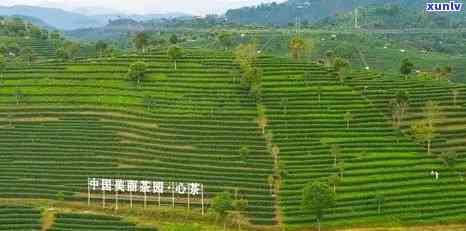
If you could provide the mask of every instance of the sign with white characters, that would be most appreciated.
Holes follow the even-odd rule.
[[[157,181],[139,180],[121,179],[99,178],[88,178],[87,187],[88,185],[88,204],[90,204],[90,198],[91,192],[102,192],[102,204],[105,208],[105,193],[115,193],[115,208],[118,209],[118,194],[130,194],[130,206],[133,207],[133,194],[137,194],[140,193],[144,195],[144,207],[147,207],[147,194],[153,194],[158,196],[158,204],[161,205],[161,195],[166,194],[171,194],[172,207],[175,207],[175,194],[179,197],[187,197],[188,204],[188,208],[190,208],[190,197],[201,197],[202,213],[204,215],[204,185],[201,183],[189,182],[191,183],[181,182],[169,182]]]
[[[88,185],[91,191],[130,193],[128,192],[137,193],[137,192],[144,193],[161,194],[174,192],[179,195],[186,195],[197,196],[201,194],[201,183],[194,183],[172,182],[166,183],[161,181],[133,180],[114,179],[102,178],[88,178]]]

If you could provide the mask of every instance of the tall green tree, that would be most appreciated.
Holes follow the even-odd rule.
[[[170,36],[169,41],[172,45],[175,45],[179,43],[179,39],[177,35],[175,34],[174,34]]]
[[[336,193],[336,189],[337,185],[341,182],[341,180],[338,174],[332,174],[332,175],[328,177],[328,181],[329,185],[332,185],[333,187],[333,192]]]
[[[328,185],[317,181],[306,184],[303,190],[302,200],[301,205],[303,210],[311,215],[315,217],[319,231],[321,230],[321,220],[324,218],[325,210],[334,206],[336,199],[335,193],[330,189]]]
[[[431,100],[428,100],[423,108],[423,111],[427,121],[430,128],[433,128],[435,124],[435,122],[441,119],[442,115],[442,113],[439,105]]]
[[[327,67],[331,67],[333,65],[335,57],[335,52],[332,50],[328,50],[327,52],[326,50],[325,57],[325,64]]]
[[[405,76],[405,80],[407,80],[409,75],[411,74],[414,68],[414,64],[407,59],[403,59],[401,63],[400,71],[401,75]]]
[[[244,199],[235,199],[233,202],[233,207],[234,211],[232,212],[231,213],[231,219],[233,222],[233,223],[237,225],[239,231],[241,228],[242,224],[246,224],[248,222],[246,217],[246,213],[248,208],[248,201]]]
[[[66,41],[63,45],[64,52],[65,54],[65,58],[70,59],[72,59],[79,53],[80,49],[80,44],[78,43],[73,42],[69,41]]]
[[[402,122],[408,110],[409,106],[409,97],[407,92],[405,91],[398,91],[394,98],[390,100],[389,104],[392,114],[392,119],[394,128],[400,128]]]
[[[108,44],[105,42],[101,40],[96,43],[96,51],[99,55],[100,58],[102,58],[105,51],[108,48]]]
[[[376,202],[378,210],[378,214],[380,215],[381,214],[381,210],[382,206],[385,201],[385,198],[383,194],[379,193],[377,193],[374,197],[374,201]]]
[[[31,48],[30,47],[26,47],[24,48],[20,51],[20,55],[25,62],[29,65],[31,65],[31,64],[33,60],[33,52]]]
[[[139,86],[140,82],[145,78],[147,70],[147,64],[143,62],[139,61],[130,65],[129,70],[127,75],[130,80],[137,81],[137,85]]]
[[[291,53],[292,58],[296,61],[299,61],[302,54],[306,48],[306,45],[304,40],[297,36],[295,36],[290,40],[289,45],[289,49]]]
[[[167,51],[167,54],[170,59],[173,60],[174,64],[174,69],[177,70],[177,60],[180,59],[183,55],[183,49],[180,47],[175,45],[170,47],[169,47]]]
[[[140,32],[138,33],[137,33],[134,39],[134,43],[137,50],[142,51],[142,53],[145,53],[146,51],[146,47],[149,41],[148,36],[146,32]]]
[[[224,231],[226,227],[226,219],[225,219],[227,216],[229,211],[233,209],[233,200],[231,194],[228,192],[217,193],[212,199],[211,202],[211,207],[216,214],[217,216],[217,221],[220,216],[223,219],[224,223]]]
[[[351,111],[347,111],[344,116],[345,119],[347,124],[347,129],[351,128],[350,127],[350,123],[353,119],[354,118],[352,113]]]
[[[250,153],[250,150],[248,146],[245,145],[241,147],[239,151],[239,155],[240,159],[242,162],[246,162],[247,159]]]
[[[337,167],[337,163],[338,159],[341,155],[341,149],[339,145],[337,144],[332,144],[330,149],[331,153],[334,158],[334,165],[335,169]]]
[[[429,121],[426,119],[422,120],[416,121],[411,125],[410,129],[411,133],[415,139],[416,140],[420,143],[427,143],[427,151],[430,156],[431,152],[431,144],[432,140],[435,136],[435,128],[429,125]]]
[[[343,83],[344,81],[344,79],[343,70],[349,66],[349,62],[345,59],[338,57],[334,59],[334,61],[333,66],[337,74],[337,76],[340,82]]]
[[[257,60],[258,55],[257,46],[253,43],[249,44],[242,44],[240,45],[236,48],[234,53],[235,61],[239,64],[242,71],[245,72],[249,69],[253,68]]]
[[[225,50],[228,50],[233,44],[233,37],[231,33],[227,32],[222,32],[218,34],[218,39],[221,45],[223,46]]]

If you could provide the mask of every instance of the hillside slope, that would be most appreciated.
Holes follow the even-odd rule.
[[[337,205],[328,211],[324,224],[335,226],[375,223],[432,223],[464,219],[466,191],[462,174],[465,170],[464,127],[466,123],[462,112],[466,98],[464,86],[412,80],[406,82],[365,72],[352,73],[343,84],[338,81],[334,70],[310,63],[294,63],[284,59],[262,57],[257,65],[263,70],[263,99],[269,123],[264,134],[258,126],[256,104],[239,88],[237,67],[229,54],[191,51],[179,62],[177,71],[163,52],[139,57],[130,55],[104,60],[82,60],[76,63],[52,63],[7,70],[0,91],[0,160],[0,198],[61,198],[87,202],[88,177],[175,182],[199,182],[205,185],[207,204],[214,194],[226,190],[249,201],[248,216],[253,223],[270,225],[282,223],[293,226],[308,226],[314,219],[300,209],[302,187],[305,183],[316,180],[327,182],[329,176],[340,176],[340,184],[336,185]],[[406,133],[408,122],[399,130],[393,128],[386,112],[386,102],[393,97],[393,91],[402,88],[412,93],[412,113],[408,121],[419,118],[418,109],[428,97],[440,103],[448,118],[438,123],[441,134],[434,142],[434,156],[427,155],[422,145],[413,141]],[[128,65],[141,59],[150,65],[149,76],[139,85],[126,79]],[[436,155],[447,150],[455,150],[459,157],[454,168],[445,166]],[[166,192],[161,199],[162,207],[172,207],[172,193]],[[385,201],[380,215],[374,201],[375,195],[384,195]],[[453,88],[461,90],[454,108],[448,93]],[[277,189],[271,188],[270,176],[277,178],[276,169],[282,171],[281,182],[275,182]],[[100,205],[103,201],[99,192],[91,192],[91,203]],[[70,215],[58,216],[56,228],[65,227]],[[134,206],[143,207],[143,194],[134,193]],[[187,207],[187,197],[177,196],[176,207]],[[200,197],[190,198],[192,209],[200,208]],[[159,206],[155,196],[149,195],[148,206]],[[336,158],[332,153],[332,145],[339,145],[341,152]],[[434,169],[440,171],[440,179],[436,180],[429,174]],[[113,195],[107,195],[107,206],[114,207]],[[244,157],[239,153],[246,146],[251,152]],[[128,195],[122,194],[120,203],[128,203]],[[87,219],[79,219],[84,227]],[[353,115],[347,122],[346,113]],[[271,144],[279,148],[269,149]]]

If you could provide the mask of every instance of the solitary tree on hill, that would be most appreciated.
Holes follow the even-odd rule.
[[[258,104],[257,107],[257,121],[256,121],[259,127],[261,128],[263,136],[265,133],[265,128],[267,127],[268,121],[267,117],[266,116],[266,110],[264,106],[260,104]]]
[[[127,75],[130,80],[137,81],[137,85],[139,86],[141,81],[144,79],[147,71],[147,64],[143,62],[139,61],[130,65],[129,70]]]
[[[339,156],[340,158],[341,153],[341,149],[339,145],[337,144],[332,144],[331,148],[330,152],[331,150],[332,155],[334,158],[334,166],[336,169],[337,165],[337,163]]]
[[[96,44],[96,50],[99,55],[100,58],[104,57],[103,56],[104,51],[107,49],[108,45],[106,42],[99,40]]]
[[[216,221],[219,217],[223,219],[224,223],[224,231],[226,228],[226,219],[225,219],[229,211],[233,209],[233,200],[230,193],[228,192],[223,192],[215,195],[212,199],[211,204],[211,208],[213,209],[217,216]]]
[[[440,120],[442,116],[442,113],[440,108],[438,104],[430,100],[429,101],[428,100],[423,108],[423,111],[425,115],[427,121],[430,128],[433,128],[436,121]]]
[[[242,146],[239,151],[240,160],[243,162],[245,162],[247,159],[250,153],[250,150],[248,146]]]
[[[415,122],[411,125],[411,132],[414,138],[420,143],[427,143],[427,149],[429,155],[431,152],[431,142],[435,135],[435,128],[430,126],[428,121],[429,120],[425,119],[424,120],[420,120]]]
[[[183,49],[180,47],[175,45],[170,47],[169,47],[167,51],[167,54],[170,59],[173,60],[174,64],[174,69],[177,70],[177,60],[181,58],[183,54]]]
[[[300,58],[303,51],[305,50],[306,46],[306,45],[303,39],[302,39],[297,36],[296,36],[292,38],[289,43],[289,48],[292,56],[295,61],[299,61]]]
[[[242,71],[245,72],[249,69],[251,69],[255,64],[258,56],[257,52],[257,48],[255,44],[241,44],[236,48],[234,53],[235,59],[235,61],[239,64]]]
[[[405,76],[405,80],[407,80],[408,76],[412,73],[414,66],[414,64],[407,59],[403,59],[401,65],[400,69],[400,73]]]
[[[321,220],[323,219],[326,209],[333,207],[335,204],[335,193],[330,189],[328,185],[317,181],[306,184],[303,190],[302,200],[301,204],[304,211],[312,215],[316,218],[318,229],[320,231],[321,227]]]
[[[172,45],[174,45],[178,44],[179,40],[177,35],[175,34],[174,34],[170,36],[169,41]]]
[[[33,52],[31,48],[27,47],[26,47],[22,49],[20,53],[23,60],[29,65],[31,65],[31,64],[33,60]]]
[[[134,43],[136,47],[136,49],[140,50],[143,53],[145,53],[147,44],[148,44],[148,35],[144,32],[139,32],[141,33],[137,33],[134,39]]]
[[[228,50],[233,44],[233,37],[231,33],[226,32],[222,32],[218,35],[218,39],[220,43],[224,48],[226,50]]]
[[[345,114],[344,118],[345,118],[347,125],[347,129],[351,128],[350,127],[350,123],[353,119],[353,113],[352,115],[351,111],[347,111]]]
[[[409,106],[409,100],[408,93],[404,91],[399,91],[394,98],[394,99],[390,100],[389,105],[391,109],[392,115],[393,124],[395,128],[400,128],[402,122],[408,110]]]
[[[381,214],[381,210],[382,206],[385,201],[385,198],[383,194],[377,193],[374,197],[374,201],[376,202],[378,210],[378,214],[380,215]]]
[[[329,176],[328,181],[329,185],[332,185],[333,187],[333,192],[336,193],[336,189],[337,185],[341,182],[340,176],[339,178],[338,174],[331,174],[333,175]]]
[[[64,54],[65,58],[70,59],[74,58],[78,53],[80,49],[80,44],[78,43],[67,41],[63,44]]]
[[[248,205],[248,201],[244,199],[235,199],[233,202],[233,207],[234,211],[230,214],[232,220],[234,224],[236,224],[238,228],[238,230],[242,230],[241,229],[242,224],[246,224],[248,222],[245,214],[247,211]]]
[[[344,160],[340,160],[338,163],[336,168],[337,168],[339,174],[341,179],[343,180],[344,174]]]
[[[338,57],[334,59],[334,68],[337,73],[337,76],[340,82],[343,83],[344,81],[344,76],[342,72],[343,72],[343,70],[349,66],[349,62],[345,59]]]
[[[327,67],[331,67],[333,64],[334,63],[335,55],[334,51],[330,50],[328,50],[327,52],[326,50],[325,57],[325,64]]]

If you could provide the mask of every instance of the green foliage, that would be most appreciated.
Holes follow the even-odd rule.
[[[235,61],[239,64],[242,71],[245,72],[250,69],[252,69],[256,62],[258,55],[258,53],[257,48],[255,44],[251,43],[252,44],[242,44],[240,45],[236,48],[234,53]]]
[[[247,211],[248,207],[248,201],[245,199],[238,199],[233,201],[233,206],[234,210],[242,213]]]
[[[143,79],[144,81],[145,75],[146,77],[147,68],[148,68],[146,63],[139,61],[140,62],[136,62],[130,65],[127,76],[130,80],[137,81],[138,86]]]
[[[33,59],[33,52],[31,48],[27,47],[26,47],[21,50],[20,54],[22,58],[22,60],[30,65],[32,63]]]
[[[341,181],[341,180],[338,174],[332,174],[332,175],[328,177],[328,184],[332,186],[333,186],[333,192],[336,193],[336,187]]]
[[[177,35],[175,34],[174,34],[170,36],[169,41],[172,45],[175,45],[179,43],[179,40]]]
[[[323,220],[325,210],[334,206],[336,199],[335,193],[327,186],[329,185],[316,181],[310,182],[304,186],[301,205],[303,210],[309,214],[314,216],[316,219],[320,230],[320,220]]]
[[[381,210],[382,206],[385,202],[385,197],[384,195],[380,193],[376,193],[374,196],[374,200],[377,205],[378,209],[378,214],[381,214]]]
[[[103,55],[105,51],[108,47],[108,44],[105,42],[101,40],[96,43],[96,51],[99,55],[99,57],[103,57]]]
[[[299,61],[302,53],[304,51],[309,47],[306,45],[304,40],[298,36],[296,36],[292,38],[289,43],[289,47],[291,54],[291,55],[295,61]]]
[[[262,74],[263,76],[262,70],[245,64],[242,76],[240,80],[240,84],[241,88],[247,91],[248,95],[253,97],[254,100],[259,101],[260,101],[261,97],[262,89]]]
[[[176,65],[177,60],[181,58],[183,55],[183,49],[181,47],[174,45],[170,47],[169,47],[167,51],[167,55],[170,59],[174,61],[174,65],[175,71],[177,68],[177,63]]]
[[[416,121],[411,125],[410,130],[412,135],[419,143],[423,143],[427,142],[428,148],[428,154],[430,154],[430,146],[431,142],[434,137],[436,132],[435,128],[429,125],[429,121],[425,119],[423,120]]]
[[[245,162],[247,159],[250,153],[250,150],[248,146],[242,146],[239,151],[239,156],[241,161]]]
[[[231,33],[227,32],[222,32],[218,35],[218,39],[220,43],[225,49],[229,49],[233,44],[233,37]]]
[[[211,202],[211,207],[215,213],[221,217],[225,217],[229,211],[233,209],[233,200],[230,193],[228,192],[217,193],[212,199]]]
[[[71,59],[75,57],[78,53],[80,49],[80,44],[78,43],[73,42],[69,41],[65,41],[63,45],[64,57],[66,59]]]
[[[145,53],[147,44],[148,44],[148,36],[146,32],[139,32],[141,33],[137,33],[134,39],[134,43],[137,50],[142,51],[144,53]]]
[[[426,119],[428,123],[429,127],[433,128],[435,123],[436,122],[442,118],[442,113],[440,108],[439,105],[431,100],[428,100],[423,108],[423,111]]]
[[[59,201],[64,201],[65,199],[65,194],[62,192],[58,192],[56,195],[56,200]]]
[[[414,66],[414,64],[413,63],[408,60],[410,59],[403,59],[401,65],[400,69],[400,73],[405,76],[407,76],[411,74],[413,70]]]

